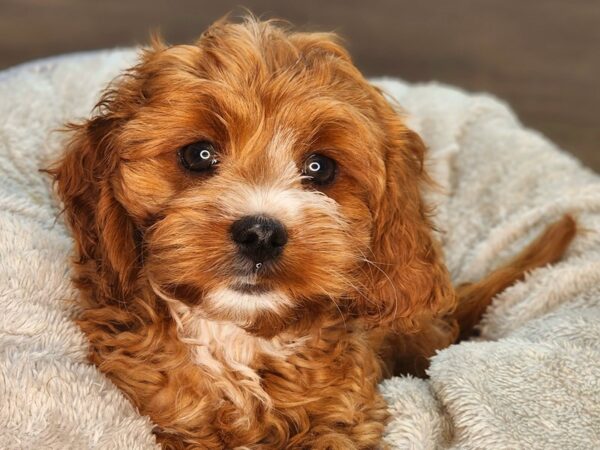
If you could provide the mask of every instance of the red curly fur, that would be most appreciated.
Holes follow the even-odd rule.
[[[142,55],[140,63],[121,76],[105,94],[93,119],[70,127],[74,134],[63,158],[49,172],[53,175],[76,245],[75,284],[81,293],[82,313],[78,321],[90,342],[90,360],[125,393],[142,414],[152,417],[157,437],[164,448],[258,448],[365,449],[379,446],[388,411],[376,388],[382,376],[399,370],[423,374],[429,355],[457,340],[461,320],[464,334],[469,333],[493,295],[530,269],[559,258],[572,236],[575,224],[569,217],[558,225],[562,236],[548,235],[528,250],[530,258],[487,283],[461,287],[466,300],[462,308],[444,265],[420,190],[428,180],[423,165],[425,147],[419,137],[408,129],[380,92],[363,78],[333,34],[291,32],[273,23],[248,19],[239,25],[222,21],[210,27],[195,44],[167,47],[158,41]],[[215,294],[235,277],[229,265],[235,253],[226,230],[260,187],[269,195],[288,195],[296,209],[277,203],[291,236],[279,266],[260,279],[277,295],[261,308],[220,301]],[[176,159],[177,148],[206,138],[217,144],[221,159],[214,176],[194,176],[184,170]],[[336,183],[319,191],[306,186],[294,170],[315,149],[339,161]]]

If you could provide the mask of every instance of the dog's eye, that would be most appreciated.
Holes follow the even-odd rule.
[[[304,176],[308,177],[308,181],[319,186],[327,185],[333,182],[335,178],[337,170],[337,163],[332,159],[320,154],[312,154],[305,160],[302,172]]]
[[[200,141],[182,147],[178,152],[181,163],[187,170],[198,172],[206,171],[210,169],[216,164],[218,163],[216,150],[211,142],[207,141]]]

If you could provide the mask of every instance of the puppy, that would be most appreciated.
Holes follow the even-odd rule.
[[[476,284],[453,288],[420,191],[428,181],[423,165],[425,147],[376,89],[364,79],[333,34],[291,32],[277,24],[248,18],[241,23],[217,22],[195,44],[168,47],[157,41],[142,54],[140,63],[115,81],[99,102],[95,116],[83,123],[70,126],[74,134],[62,159],[51,170],[76,246],[74,283],[79,290],[82,310],[78,322],[91,343],[89,357],[155,425],[157,438],[164,448],[365,449],[379,447],[388,411],[376,388],[383,375],[412,372],[422,375],[433,352],[468,335],[493,296],[533,268],[559,259],[575,232],[575,224],[569,216],[556,223],[514,261]]]

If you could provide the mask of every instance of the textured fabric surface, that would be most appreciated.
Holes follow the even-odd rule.
[[[600,209],[600,179],[535,132],[524,130],[507,106],[486,95],[468,95],[456,89],[433,84],[411,86],[395,80],[377,80],[378,84],[397,100],[412,127],[421,134],[430,148],[430,169],[442,189],[429,194],[437,206],[437,222],[451,274],[456,282],[476,280],[515,254],[547,224],[565,212],[574,213],[585,230],[577,238],[562,263],[535,271],[497,297],[482,321],[482,338],[445,349],[433,358],[429,381],[405,377],[385,381],[380,387],[393,415],[385,440],[395,448],[511,449],[522,448],[559,449],[600,448]],[[54,131],[66,121],[87,117],[105,83],[136,59],[132,51],[111,51],[69,56],[32,63],[0,73],[0,448],[82,448],[147,449],[156,447],[149,419],[140,416],[119,391],[85,360],[86,340],[70,319],[76,309],[75,292],[69,282],[69,255],[73,245],[57,213],[48,180],[37,171],[60,153],[62,136]]]

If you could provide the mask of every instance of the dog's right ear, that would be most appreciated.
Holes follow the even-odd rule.
[[[128,293],[135,277],[137,254],[135,243],[135,228],[123,206],[116,200],[112,184],[119,160],[117,152],[112,143],[111,135],[114,125],[110,118],[101,115],[81,124],[71,124],[67,127],[73,134],[67,145],[64,156],[47,171],[53,177],[57,193],[63,204],[65,218],[75,240],[76,262],[79,267],[75,281],[79,288],[89,292],[97,302],[111,301],[119,301]]]
[[[139,251],[136,247],[136,227],[125,209],[115,196],[116,175],[120,161],[119,148],[117,140],[118,131],[146,101],[146,84],[157,67],[157,57],[168,48],[157,35],[153,35],[149,47],[141,51],[138,64],[113,80],[96,106],[96,115],[83,123],[67,124],[67,131],[72,133],[62,158],[46,171],[53,177],[57,194],[62,201],[65,218],[75,240],[77,272],[75,282],[80,289],[96,297],[95,302],[118,301],[131,295],[138,272]]]

